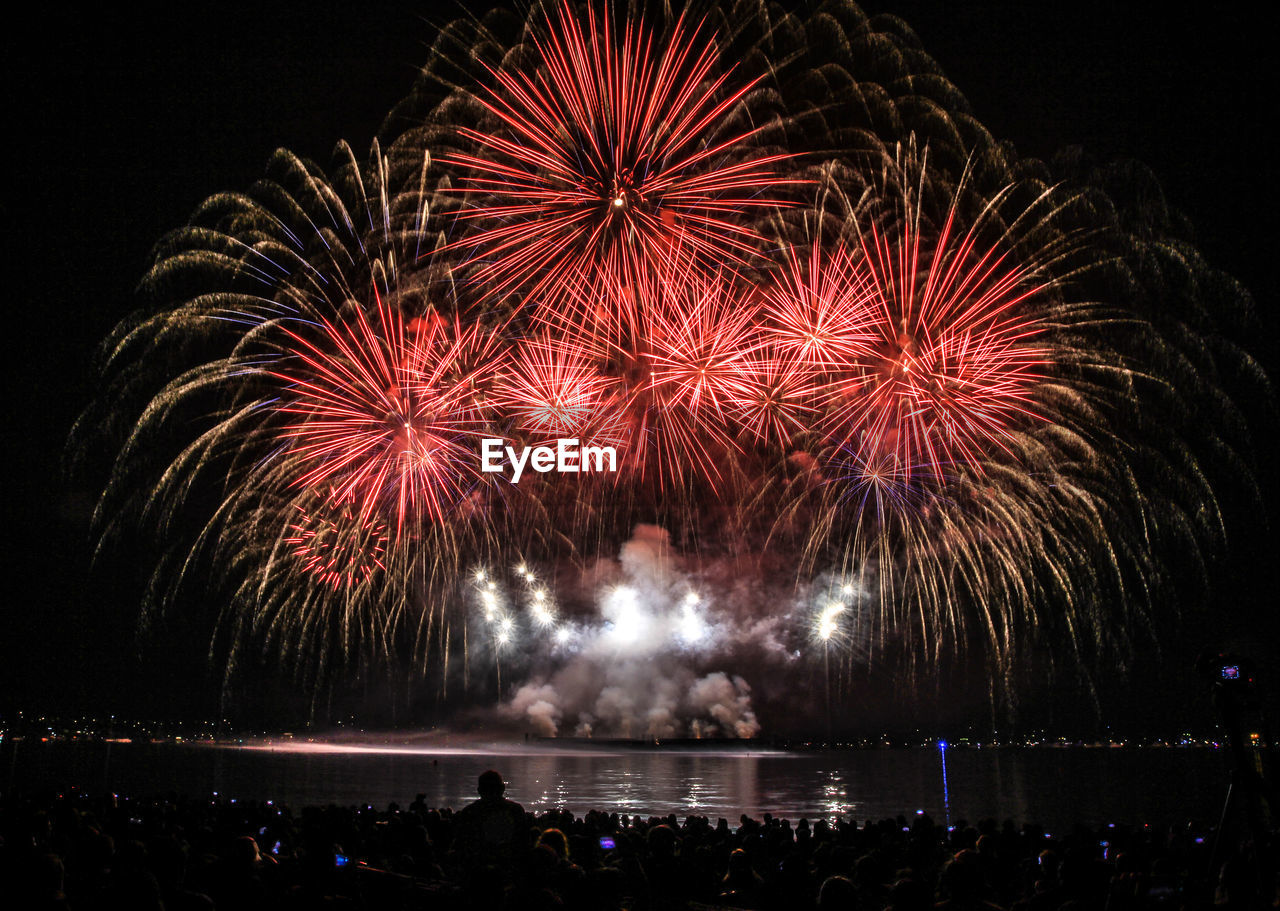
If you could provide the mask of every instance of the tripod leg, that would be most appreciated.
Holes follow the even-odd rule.
[[[1223,845],[1223,838],[1234,804],[1236,792],[1236,776],[1233,771],[1224,803],[1220,820],[1215,836],[1214,844],[1209,863],[1209,873],[1210,877],[1214,876],[1217,870],[1220,859],[1220,852]]]

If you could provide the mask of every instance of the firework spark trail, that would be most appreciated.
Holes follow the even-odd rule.
[[[362,518],[331,489],[325,497],[321,508],[311,512],[299,503],[297,520],[290,527],[292,534],[284,539],[284,543],[292,545],[294,554],[303,561],[303,571],[317,577],[334,589],[354,588],[363,583],[376,571],[386,571],[383,556],[387,547],[387,527],[379,521]]]
[[[690,474],[716,480],[726,456],[739,448],[732,419],[736,404],[751,396],[759,385],[757,356],[762,348],[756,306],[740,299],[728,276],[692,274],[677,266],[658,274],[642,274],[633,285],[613,289],[613,294],[631,296],[642,302],[637,308],[637,325],[626,338],[609,346],[607,360],[611,368],[609,392],[628,431],[627,464],[641,476],[655,478],[660,486],[671,484]]]
[[[874,293],[873,278],[844,243],[827,247],[814,241],[805,257],[794,246],[788,249],[787,265],[768,290],[767,312],[772,342],[778,349],[813,371],[846,368],[863,361],[873,349],[875,338],[872,327],[871,299]]]
[[[585,438],[608,443],[599,427],[605,416],[608,381],[587,352],[562,335],[556,336],[546,333],[521,341],[511,362],[501,375],[494,396],[495,406],[512,417],[515,429],[535,441],[542,442],[563,438]]]
[[[332,487],[337,500],[358,500],[361,523],[383,513],[382,504],[390,501],[398,534],[404,531],[406,522],[419,516],[441,523],[480,481],[474,454],[486,427],[474,418],[466,398],[473,378],[454,376],[460,347],[465,347],[469,332],[460,339],[448,338],[440,320],[418,321],[419,332],[407,337],[403,319],[376,296],[376,325],[360,310],[354,323],[334,324],[322,320],[320,339],[311,340],[290,329],[287,336],[297,347],[297,356],[273,376],[284,384],[288,395],[279,410],[294,417],[283,433],[292,443],[290,456],[298,459],[297,487]],[[494,370],[495,365],[481,364],[478,371]]]
[[[743,353],[738,365],[739,377],[725,389],[726,411],[732,423],[754,438],[755,443],[776,446],[785,451],[791,447],[794,438],[806,433],[812,425],[817,410],[815,406],[816,394],[811,370],[808,365],[773,346],[765,330],[761,342]]]
[[[899,238],[890,240],[874,225],[862,240],[864,285],[861,350],[852,355],[854,369],[827,388],[824,430],[837,439],[859,439],[864,449],[892,457],[908,482],[914,465],[927,465],[936,478],[958,462],[978,471],[993,448],[1001,449],[1017,420],[1038,417],[1032,399],[1050,352],[1034,343],[1045,332],[1031,300],[1040,289],[1019,266],[1007,266],[999,248],[981,247],[973,229],[957,240],[954,207],[938,237],[922,245],[919,210],[902,218]]]
[[[137,353],[152,370],[183,363],[146,402],[119,460],[120,473],[104,499],[154,517],[165,547],[148,592],[148,614],[174,599],[181,587],[212,566],[228,586],[213,643],[226,647],[228,683],[244,657],[273,648],[300,677],[320,684],[353,669],[369,669],[440,654],[449,628],[445,596],[462,555],[483,551],[485,505],[470,441],[484,424],[485,377],[505,351],[488,328],[437,315],[432,300],[448,303],[448,289],[433,261],[416,259],[434,192],[427,155],[383,157],[376,146],[368,163],[359,162],[344,144],[332,176],[283,151],[272,160],[271,175],[248,194],[215,196],[197,212],[193,224],[162,245],[148,282],[157,294],[188,294],[123,335],[114,354],[121,362]],[[125,370],[113,395],[129,399],[143,374]],[[151,440],[182,439],[176,454],[152,451]],[[213,494],[215,505],[201,518],[194,504]],[[172,428],[195,423],[200,429],[194,439]],[[143,487],[132,474],[155,472]],[[403,264],[413,265],[414,283],[406,281]],[[184,362],[196,351],[207,359]]]
[[[590,6],[584,24],[566,2],[549,20],[543,36],[531,39],[541,63],[536,72],[489,70],[494,87],[483,92],[480,100],[495,122],[493,131],[461,130],[481,154],[455,154],[446,160],[464,169],[463,185],[474,197],[461,218],[478,227],[457,244],[471,250],[482,264],[475,278],[497,297],[526,284],[531,297],[554,306],[568,281],[603,270],[630,279],[668,261],[679,248],[694,261],[713,265],[742,260],[754,252],[759,238],[743,221],[744,211],[770,209],[780,204],[768,194],[773,187],[794,181],[774,173],[790,156],[757,154],[751,144],[760,127],[725,137],[719,134],[755,83],[729,90],[729,73],[716,76],[716,45],[678,19],[658,50],[656,34],[641,21],[629,21],[619,37],[608,13],[600,18]]]

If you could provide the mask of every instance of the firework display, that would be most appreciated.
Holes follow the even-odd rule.
[[[754,253],[756,237],[741,215],[777,204],[766,194],[788,156],[760,154],[751,147],[758,128],[727,136],[724,122],[759,80],[732,82],[732,69],[720,73],[715,45],[681,18],[660,36],[640,18],[615,27],[611,15],[588,7],[582,19],[569,6],[560,6],[530,37],[531,65],[512,70],[485,67],[487,79],[475,87],[484,110],[483,129],[463,127],[459,134],[476,146],[474,154],[454,153],[447,161],[459,167],[470,202],[459,216],[476,227],[463,241],[480,267],[477,275],[495,295],[524,286],[542,307],[551,308],[566,283],[584,274],[613,273],[634,279],[671,261],[679,244],[693,261],[713,265]]]
[[[109,339],[104,398],[129,425],[98,517],[106,538],[122,527],[154,529],[161,543],[149,603],[163,608],[192,577],[215,574],[229,680],[243,655],[267,650],[312,682],[377,671],[400,674],[439,697],[482,691],[555,732],[563,722],[669,736],[693,726],[752,735],[750,661],[780,661],[847,682],[868,661],[894,661],[919,669],[949,654],[972,654],[998,689],[1010,682],[1020,654],[1052,645],[1054,659],[1084,669],[1156,627],[1172,564],[1199,586],[1226,533],[1216,493],[1224,475],[1247,485],[1247,434],[1225,377],[1250,373],[1252,362],[1213,319],[1226,286],[1165,278],[1210,272],[1192,248],[1161,237],[1159,224],[1133,231],[1107,190],[1120,174],[1020,159],[991,136],[898,21],[877,22],[841,0],[800,16],[748,1],[663,15],[617,6],[550,0],[521,19],[502,9],[441,28],[431,59],[364,161],[343,144],[330,171],[281,151],[249,192],[215,195],[159,246],[144,287],[152,308]],[[522,463],[520,474],[484,467],[483,452]],[[573,442],[571,468],[539,452]],[[659,683],[642,699],[636,661]],[[743,561],[769,577],[741,582]],[[568,677],[596,680],[568,697]]]

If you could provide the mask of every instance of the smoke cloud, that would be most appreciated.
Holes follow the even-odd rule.
[[[542,736],[572,735],[654,739],[693,737],[751,738],[761,733],[749,681],[727,669],[749,667],[765,675],[800,661],[794,615],[800,612],[796,592],[761,591],[759,577],[725,564],[691,570],[671,546],[666,530],[641,524],[614,561],[598,561],[581,574],[582,600],[592,606],[591,613],[560,621],[554,633],[533,631],[534,640],[548,645],[525,647],[526,654],[540,647],[546,652],[528,661],[539,666],[499,709],[504,718]],[[763,606],[756,614],[742,609],[743,603]]]

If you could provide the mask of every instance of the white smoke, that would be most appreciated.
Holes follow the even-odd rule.
[[[564,725],[577,736],[605,735],[628,738],[721,737],[750,738],[760,732],[748,681],[719,668],[743,654],[750,655],[753,667],[796,661],[797,653],[785,643],[790,603],[764,616],[746,616],[730,606],[744,603],[769,604],[771,593],[752,590],[750,577],[733,566],[721,566],[718,579],[699,578],[671,548],[666,530],[641,524],[622,549],[618,561],[598,561],[583,574],[583,583],[590,587],[596,613],[561,625],[561,630],[540,640],[560,643],[551,653],[555,666],[529,679],[501,709],[505,717],[528,725],[541,736],[555,736]]]
[[[751,708],[750,689],[745,680],[739,677],[730,678],[722,672],[715,672],[695,682],[688,694],[689,701],[694,710],[704,712],[721,724],[724,730],[733,732],[734,736],[741,738],[755,737],[761,729]]]
[[[532,724],[536,733],[542,737],[556,737],[562,713],[558,702],[559,696],[551,686],[522,686],[505,710],[512,717],[525,719]]]
[[[547,681],[537,680],[524,684],[503,708],[505,716],[526,722],[541,736],[556,736],[562,718],[574,719],[574,735],[587,737],[599,732],[625,738],[668,739],[676,737],[709,737],[750,738],[759,734],[761,728],[751,705],[751,691],[746,681],[717,670],[699,678],[687,669],[663,661],[655,664],[625,661],[606,669],[607,684],[595,691],[579,689],[566,685],[566,678],[558,672]]]

